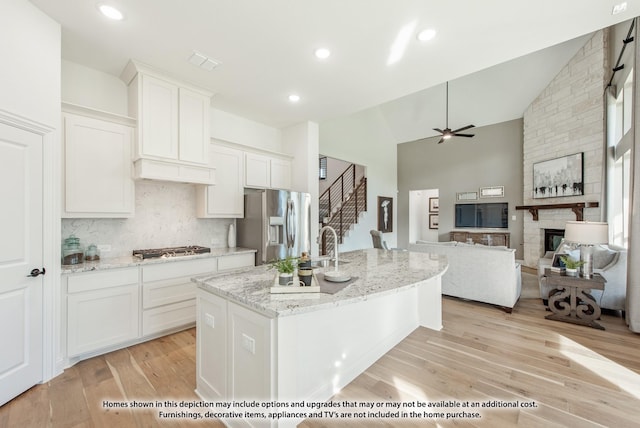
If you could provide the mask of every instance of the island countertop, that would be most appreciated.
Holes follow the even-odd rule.
[[[334,294],[316,293],[270,294],[270,288],[277,272],[265,265],[222,274],[198,276],[192,279],[202,289],[240,304],[272,318],[286,316],[344,305],[395,292],[406,287],[411,287],[444,273],[448,266],[446,256],[405,251],[389,251],[371,248],[339,254],[339,270],[355,278],[343,289]],[[316,274],[335,269],[331,267],[315,269]]]

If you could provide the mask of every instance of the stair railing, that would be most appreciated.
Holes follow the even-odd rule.
[[[325,222],[323,220],[323,225],[329,225],[335,229],[338,237],[339,243],[343,243],[343,239],[345,235],[358,220],[361,213],[367,211],[367,180],[364,176],[358,185],[347,199],[343,202],[338,211]],[[322,241],[322,254],[327,254],[335,249],[336,243],[333,242],[333,235],[329,234],[323,234]]]

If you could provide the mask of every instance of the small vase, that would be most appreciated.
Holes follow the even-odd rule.
[[[228,236],[228,247],[231,248],[235,248],[236,246],[236,238],[235,227],[233,223],[229,225]]]
[[[577,269],[572,269],[566,268],[566,275],[569,276],[576,277],[577,275]]]

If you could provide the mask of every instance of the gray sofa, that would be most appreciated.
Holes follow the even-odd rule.
[[[591,294],[602,308],[607,309],[625,311],[627,264],[627,250],[621,247],[610,245],[603,245],[594,247],[594,272],[602,275],[606,281],[604,291],[592,289]],[[547,285],[541,279],[544,274],[546,268],[551,267],[554,252],[547,252],[544,257],[540,258],[538,262],[538,273],[540,293],[542,299],[547,302],[549,293],[553,287]],[[563,240],[556,251],[563,253],[569,253],[575,259],[579,259],[579,249],[577,245]]]
[[[515,250],[504,247],[495,247],[457,242],[436,242],[418,241],[414,244],[409,244],[409,251],[426,252],[447,255],[449,266],[442,278],[442,294],[487,303],[499,306],[510,312],[520,297],[521,289],[521,279],[520,264],[515,262]]]

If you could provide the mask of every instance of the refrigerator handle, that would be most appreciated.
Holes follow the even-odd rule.
[[[290,198],[287,202],[287,244],[288,248],[293,248],[295,243],[296,236],[295,231],[295,207],[292,200]]]

